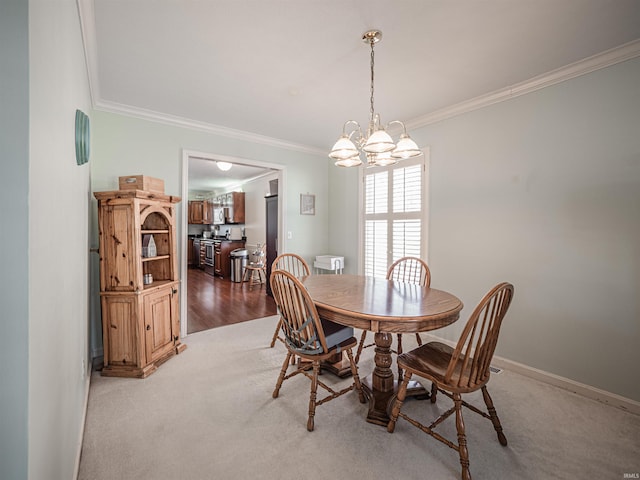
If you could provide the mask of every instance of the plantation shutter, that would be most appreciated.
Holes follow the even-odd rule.
[[[364,275],[385,278],[388,267],[396,260],[405,256],[422,257],[423,204],[424,160],[404,160],[390,167],[374,167],[367,170],[364,175],[364,211]]]

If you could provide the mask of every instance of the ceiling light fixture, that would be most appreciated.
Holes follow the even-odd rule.
[[[232,165],[232,163],[227,162],[217,161],[216,163],[218,168],[223,171],[227,171],[231,169]]]
[[[421,156],[422,152],[406,132],[406,128],[403,122],[396,120],[389,122],[386,127],[396,123],[402,126],[403,132],[395,143],[381,123],[379,114],[375,113],[374,106],[374,44],[380,41],[382,37],[382,32],[378,30],[369,30],[362,35],[362,40],[371,46],[371,56],[370,69],[371,73],[370,94],[370,117],[366,136],[364,135],[358,122],[354,120],[348,120],[343,126],[342,134],[329,153],[329,157],[335,160],[335,165],[345,167],[359,166],[363,163],[360,156],[361,151],[366,158],[366,166],[383,166],[395,164],[401,159]],[[347,134],[347,126],[355,127]]]

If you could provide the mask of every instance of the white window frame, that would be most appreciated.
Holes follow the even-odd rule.
[[[422,163],[423,175],[422,193],[421,229],[421,236],[420,257],[429,264],[429,186],[430,182],[429,175],[430,154],[429,147],[422,148],[424,155],[416,159],[401,160],[398,164],[388,167],[371,167],[371,169],[363,168],[359,169],[358,189],[359,212],[358,219],[358,263],[357,270],[360,275],[364,275],[364,258],[365,250],[364,246],[365,236],[365,208],[364,204],[365,184],[365,175],[371,172],[372,169],[379,171],[387,170],[391,172],[394,167],[402,166],[402,164],[411,165],[418,163]]]

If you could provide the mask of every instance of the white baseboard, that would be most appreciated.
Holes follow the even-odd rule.
[[[84,402],[82,416],[81,427],[79,432],[79,436],[77,446],[77,450],[75,463],[74,468],[74,474],[73,478],[77,479],[79,474],[79,470],[84,436],[87,412],[88,408],[88,402],[89,396],[91,375],[92,369],[90,365],[89,365],[85,374],[85,383]]]
[[[583,396],[612,406],[640,416],[640,402],[569,379],[510,360],[494,355],[492,364],[503,369],[564,389]],[[430,341],[438,341],[447,344],[451,346],[455,346],[455,342],[443,339],[434,335],[421,333],[421,336],[428,337]]]

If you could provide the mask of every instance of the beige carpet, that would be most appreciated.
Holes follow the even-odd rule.
[[[189,348],[160,367],[156,373],[144,380],[100,377],[96,372],[92,376],[79,480],[168,479],[304,479],[351,478],[382,479],[455,479],[460,477],[458,454],[400,419],[394,435],[365,421],[367,406],[359,403],[354,392],[317,408],[314,433],[306,430],[309,381],[299,376],[285,383],[277,400],[271,396],[286,349],[280,342],[273,349],[267,348],[278,317],[270,317],[197,333],[184,339]],[[465,415],[472,475],[475,480],[518,479],[622,479],[640,472],[640,417],[505,370],[491,378],[489,387],[510,445],[501,447],[490,422],[470,412]],[[404,405],[408,412],[433,412],[449,406],[448,399],[442,396],[434,407],[429,402],[410,400]],[[373,370],[373,348],[368,348],[359,363],[362,377]],[[440,429],[455,438],[455,427],[451,418]],[[341,384],[349,382],[324,373],[323,381]],[[406,335],[405,349],[412,348],[412,335]],[[470,397],[481,404],[481,396]]]

